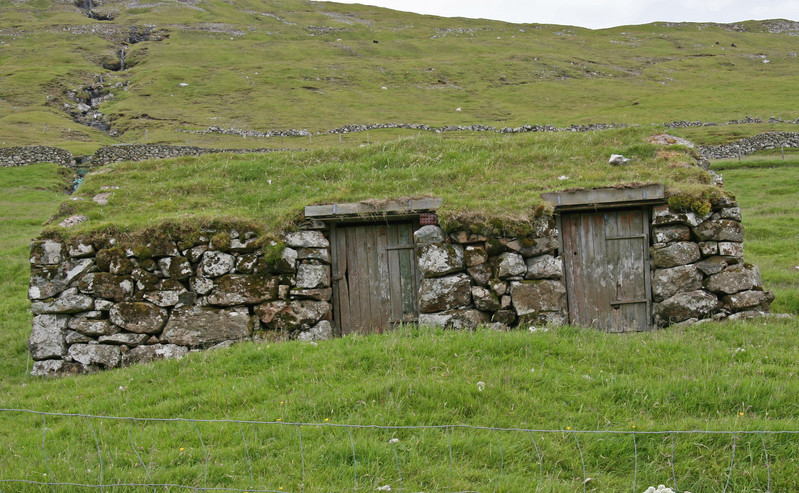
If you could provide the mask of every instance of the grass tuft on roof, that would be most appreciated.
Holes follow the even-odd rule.
[[[133,232],[155,227],[160,229],[201,227],[213,224],[241,224],[275,234],[296,227],[306,205],[440,196],[444,201],[438,215],[445,228],[467,227],[477,231],[522,235],[535,219],[552,213],[539,195],[546,191],[662,183],[670,196],[689,198],[680,203],[704,202],[723,193],[713,185],[712,176],[699,166],[692,150],[681,146],[663,147],[646,141],[655,130],[648,128],[629,128],[582,133],[435,136],[425,135],[361,147],[252,155],[231,155],[221,154],[142,162],[124,162],[100,168],[91,173],[72,198],[65,201],[45,232],[49,236],[83,234],[111,229],[121,232]],[[72,214],[85,214],[89,220],[68,230],[54,225]],[[611,154],[621,154],[633,160],[622,167],[607,163]],[[92,200],[95,195],[110,192],[107,205],[99,205]]]

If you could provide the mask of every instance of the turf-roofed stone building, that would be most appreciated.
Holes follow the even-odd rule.
[[[438,225],[447,199],[431,198],[320,204],[305,207],[303,219],[277,241],[245,227],[206,228],[190,233],[152,234],[134,237],[109,233],[45,238],[32,242],[30,296],[34,318],[29,344],[35,376],[87,372],[184,355],[193,350],[223,347],[239,340],[318,340],[355,333],[379,333],[408,322],[464,329],[485,325],[506,328],[572,324],[613,332],[642,331],[701,320],[748,317],[767,311],[774,295],[763,289],[758,268],[743,262],[743,233],[740,208],[722,193],[702,211],[670,207],[666,188],[658,183],[548,192],[542,197],[551,206],[531,221],[523,234],[506,235]]]

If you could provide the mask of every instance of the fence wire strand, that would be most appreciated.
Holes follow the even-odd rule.
[[[41,452],[47,477],[46,481],[0,478],[0,485],[35,485],[55,493],[57,488],[89,488],[104,493],[107,489],[126,488],[171,489],[197,491],[218,491],[284,493],[282,489],[257,489],[254,459],[242,425],[294,426],[297,430],[302,474],[300,489],[304,493],[307,487],[306,454],[301,427],[305,426],[346,430],[352,455],[353,479],[353,492],[358,492],[358,459],[353,434],[353,430],[382,430],[386,432],[396,466],[398,486],[394,491],[404,491],[403,469],[395,433],[401,430],[437,430],[445,432],[449,459],[449,474],[447,491],[453,492],[454,470],[454,457],[452,433],[455,429],[491,432],[497,445],[500,461],[492,466],[500,469],[495,481],[494,492],[499,490],[506,473],[506,459],[500,432],[525,432],[531,440],[538,460],[538,481],[535,492],[539,492],[544,484],[543,454],[532,433],[552,436],[557,433],[571,435],[579,452],[583,490],[587,492],[587,483],[592,480],[587,475],[586,458],[579,436],[632,435],[634,457],[633,492],[637,491],[637,482],[640,465],[637,436],[657,435],[669,440],[671,451],[669,458],[674,489],[678,491],[676,468],[676,438],[680,435],[732,435],[732,449],[723,492],[731,491],[739,437],[758,435],[763,451],[763,460],[751,459],[752,464],[765,462],[767,477],[766,492],[770,493],[772,481],[771,459],[765,439],[766,435],[792,436],[799,434],[799,430],[683,430],[665,431],[566,430],[491,427],[457,424],[404,426],[321,423],[220,419],[144,418],[36,411],[27,409],[0,409],[0,413],[16,413],[38,415],[42,420]],[[202,487],[154,481],[150,468],[140,453],[133,436],[133,427],[137,423],[191,423],[199,439],[203,455]],[[48,451],[48,432],[53,435],[54,443],[59,443],[58,428],[48,428],[48,417],[82,420],[87,424],[93,438],[98,460],[99,484],[91,484],[69,481],[56,481]],[[246,489],[209,484],[210,451],[199,428],[200,423],[224,425],[236,423],[247,460],[250,487]],[[103,458],[104,446],[93,421],[127,421],[129,445],[146,476],[148,483],[124,482],[110,478]],[[367,466],[366,478],[372,476],[367,465],[372,463],[367,450],[365,458]],[[378,487],[378,491],[391,491],[391,485]],[[57,457],[63,456],[60,446],[50,445],[59,449]],[[245,474],[240,480],[246,484]],[[194,481],[199,483],[199,474]]]

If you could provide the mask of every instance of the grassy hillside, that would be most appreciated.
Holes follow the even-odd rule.
[[[224,146],[277,146],[276,140],[182,133],[211,127],[261,130],[295,128],[324,130],[352,123],[398,122],[434,125],[487,124],[498,126],[581,123],[603,121],[647,124],[675,120],[727,121],[748,115],[766,119],[771,115],[796,120],[794,84],[799,68],[794,36],[799,30],[795,23],[780,21],[748,22],[732,25],[658,23],[593,31],[574,27],[430,17],[364,6],[304,1],[237,1],[205,0],[189,3],[170,1],[141,5],[113,0],[94,2],[93,15],[114,20],[96,20],[67,0],[43,0],[23,3],[0,0],[0,141],[4,145],[45,143],[65,146],[80,154],[112,142],[166,142]],[[73,121],[79,98],[89,99],[85,87],[100,88],[113,95],[98,104],[99,120],[89,112],[83,123],[108,119],[112,135]],[[119,52],[124,50],[125,66],[120,67]]]

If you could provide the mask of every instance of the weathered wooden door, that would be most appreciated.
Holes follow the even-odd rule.
[[[337,334],[381,332],[403,322],[412,322],[418,320],[418,308],[417,297],[418,287],[412,223],[385,223],[387,224],[337,225],[331,231],[331,244],[333,283],[333,304],[334,324]]]
[[[577,325],[590,326],[614,332],[648,330],[651,326],[651,308],[649,254],[649,214],[645,208],[562,214],[561,220],[562,243],[565,268],[570,322]]]

